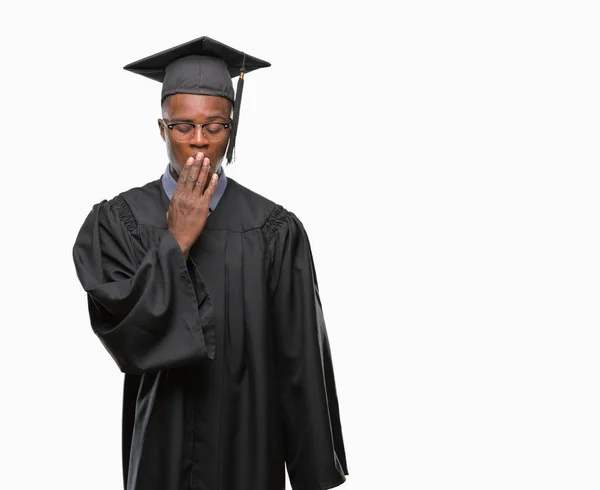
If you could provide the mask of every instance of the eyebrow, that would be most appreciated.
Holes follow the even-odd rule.
[[[175,122],[181,122],[190,123],[194,124],[194,121],[192,119],[178,118],[172,118],[171,120]],[[207,121],[218,119],[224,119],[226,120],[229,119],[221,115],[211,115],[206,118]]]

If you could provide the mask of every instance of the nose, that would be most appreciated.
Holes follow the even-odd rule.
[[[207,146],[209,142],[206,138],[203,133],[202,127],[199,124],[195,129],[193,138],[190,142],[191,145],[197,147],[203,147]]]

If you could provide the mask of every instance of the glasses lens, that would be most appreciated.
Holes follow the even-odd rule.
[[[222,123],[211,123],[203,126],[203,134],[209,141],[214,142],[222,140],[226,135],[226,129]]]
[[[195,126],[193,124],[183,123],[177,123],[173,125],[172,134],[175,140],[181,142],[188,142],[193,138]]]

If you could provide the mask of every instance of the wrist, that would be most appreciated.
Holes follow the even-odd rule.
[[[175,234],[173,234],[174,237],[185,259],[187,260],[191,246],[186,240],[180,237]]]

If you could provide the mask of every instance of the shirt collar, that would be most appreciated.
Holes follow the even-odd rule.
[[[223,168],[221,165],[218,171],[219,178],[217,185],[209,206],[210,212],[214,211],[224,192],[227,185],[227,179]],[[177,181],[172,176],[170,172],[170,166],[168,163],[162,178],[162,182],[163,188],[169,199],[170,200],[177,186]]]

